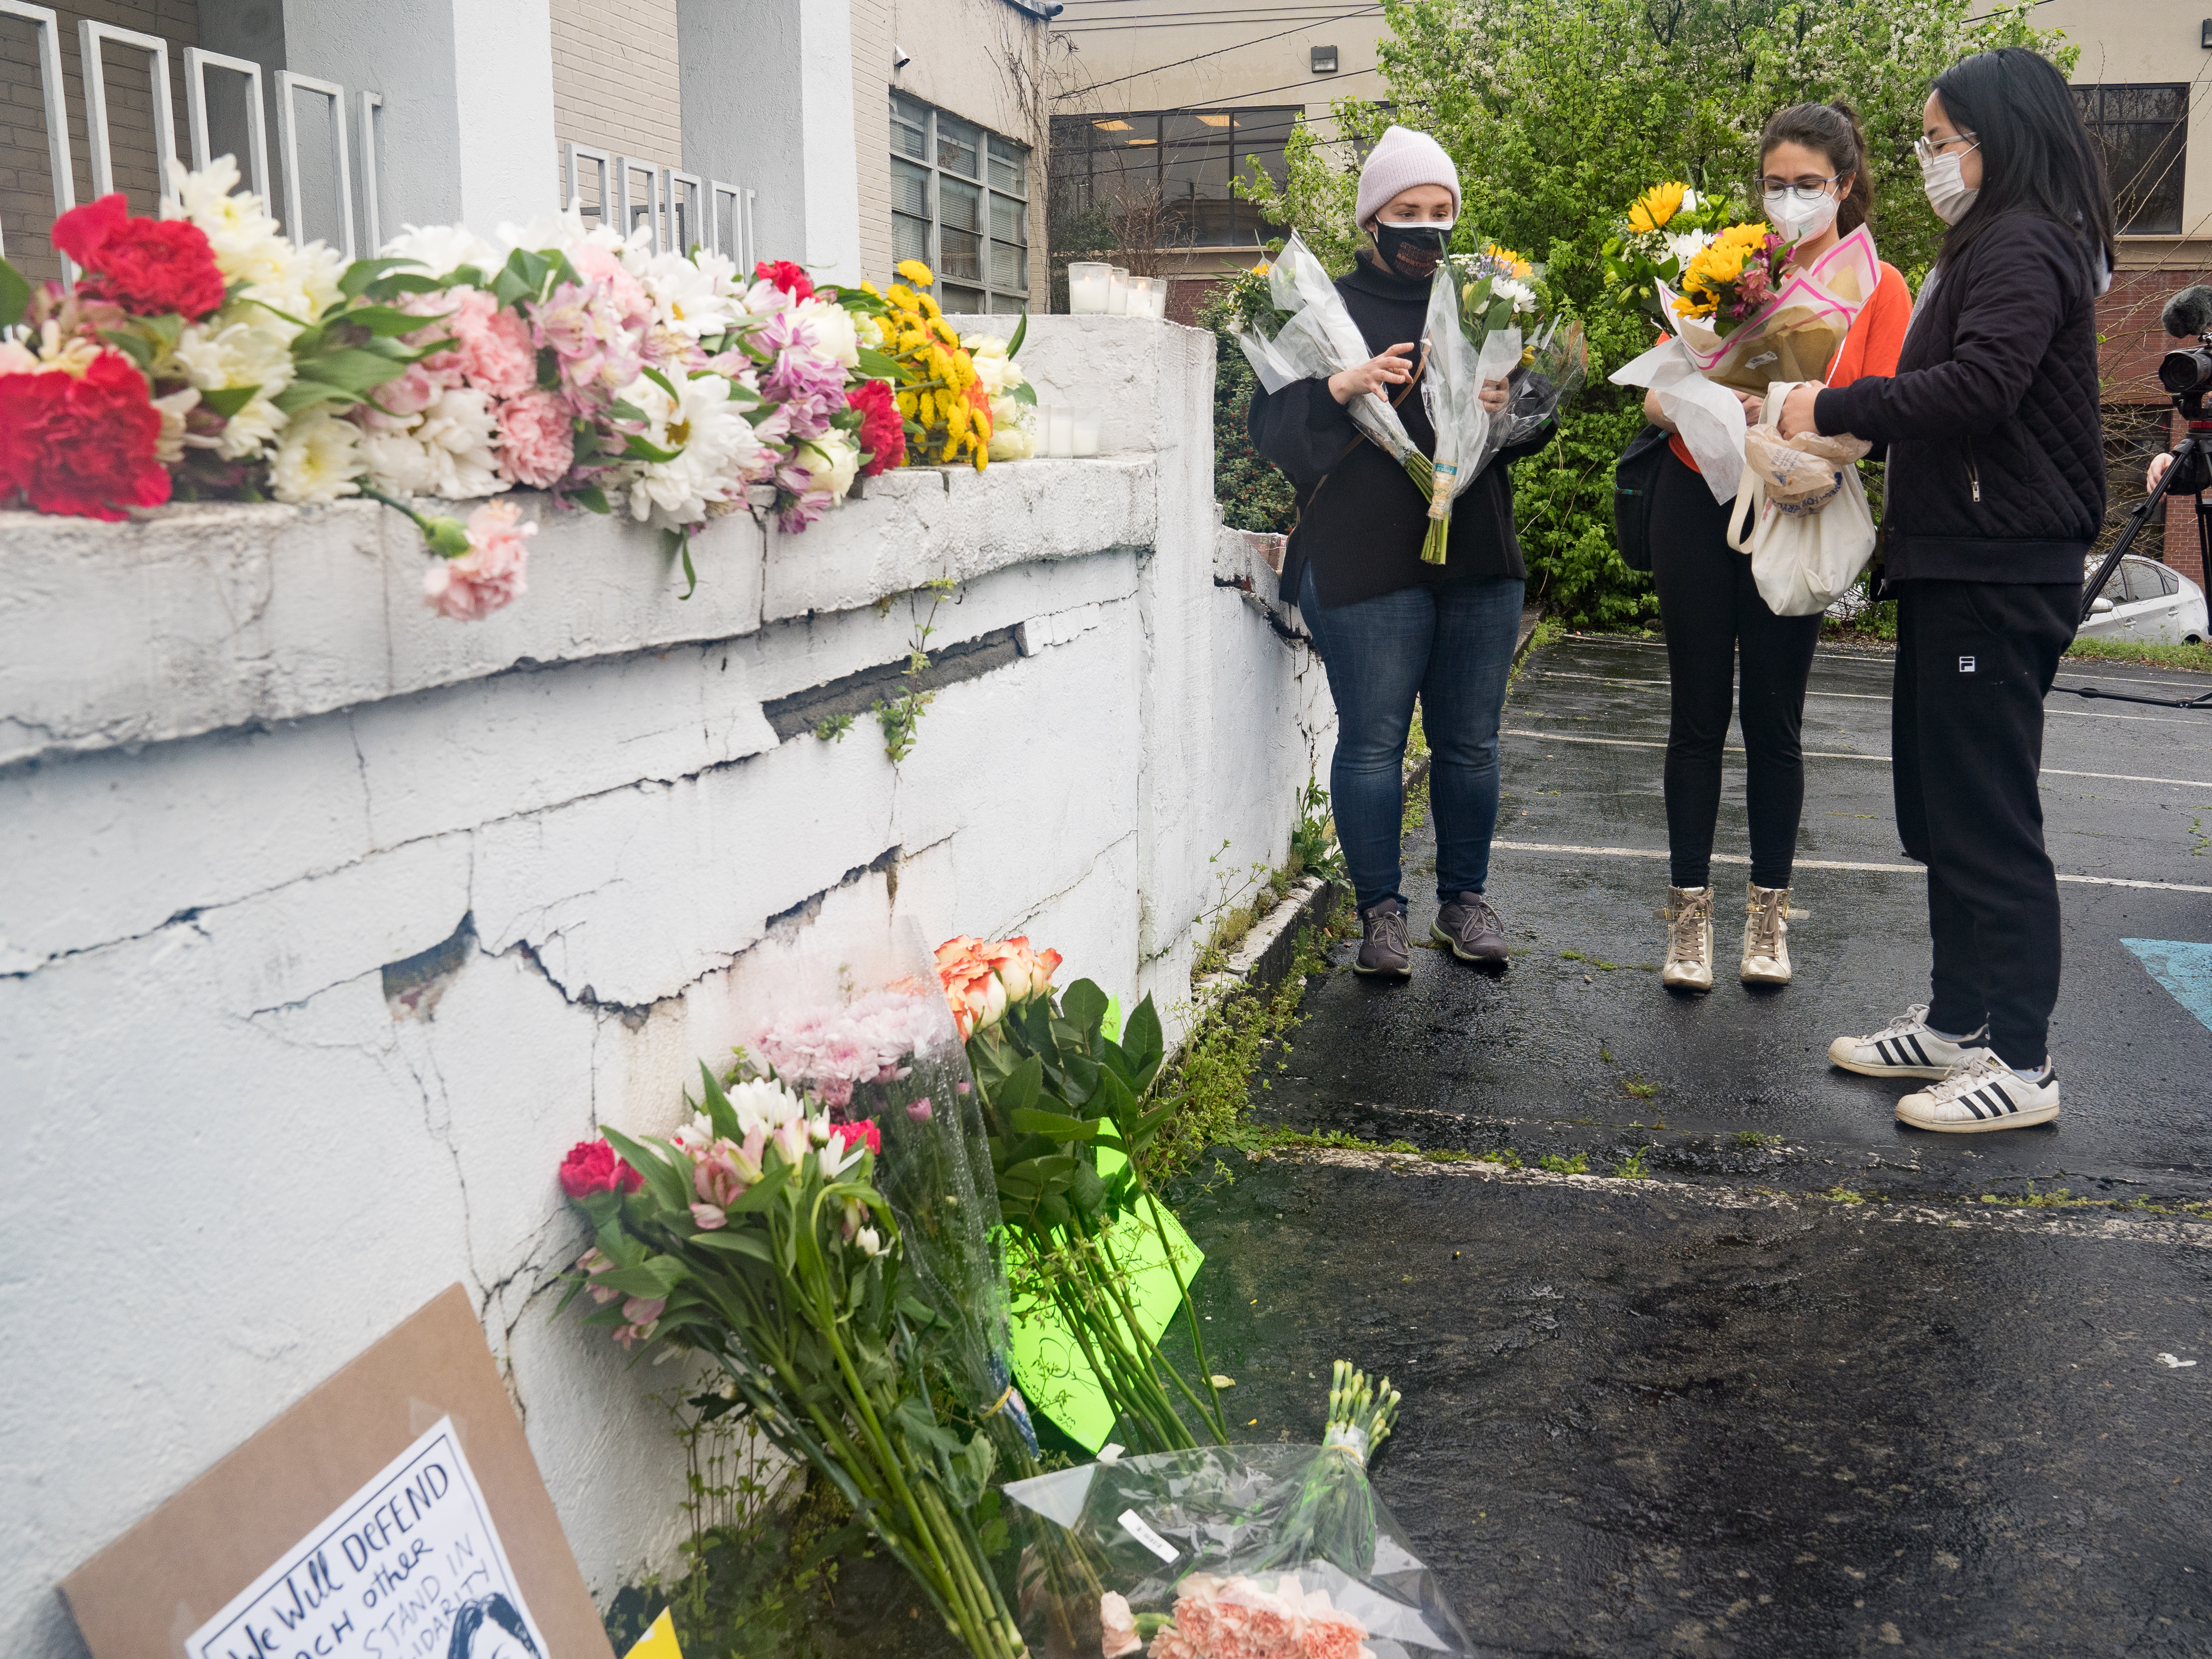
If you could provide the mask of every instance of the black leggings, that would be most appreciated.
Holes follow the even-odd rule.
[[[1789,887],[1802,803],[1802,716],[1809,672],[1821,624],[1821,616],[1780,617],[1769,610],[1753,580],[1750,559],[1726,544],[1728,505],[1714,502],[1704,477],[1670,454],[1654,491],[1650,529],[1653,571],[1668,650],[1673,708],[1663,773],[1673,885],[1708,886],[1739,651],[1741,663],[1741,722],[1747,756],[1747,799],[1753,882],[1765,888]]]

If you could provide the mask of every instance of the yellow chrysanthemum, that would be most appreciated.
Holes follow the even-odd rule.
[[[1488,245],[1486,250],[1488,256],[1508,265],[1510,276],[1517,279],[1527,280],[1534,276],[1534,268],[1532,264],[1516,252],[1504,247],[1493,242]]]
[[[1264,276],[1267,275],[1271,268],[1269,262],[1264,261],[1252,268],[1253,274],[1256,276]]]
[[[1641,233],[1653,233],[1663,228],[1680,210],[1686,187],[1681,181],[1670,181],[1656,185],[1644,193],[1632,206],[1627,217],[1631,230]]]
[[[918,287],[927,287],[933,284],[933,275],[928,267],[920,260],[908,259],[897,263],[894,268],[896,273]]]
[[[915,308],[917,297],[912,289],[901,283],[894,283],[889,290],[886,298],[890,304],[902,311],[911,311]]]

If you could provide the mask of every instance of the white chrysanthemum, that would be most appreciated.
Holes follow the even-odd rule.
[[[188,386],[163,397],[150,399],[161,421],[155,447],[155,460],[166,466],[173,466],[182,460],[186,445],[185,416],[199,401],[200,394],[197,388]]]
[[[416,260],[422,274],[442,276],[465,264],[473,265],[488,275],[497,270],[504,263],[504,257],[475,233],[459,225],[421,227],[404,224],[400,234],[386,243],[380,252],[385,256]]]
[[[710,374],[673,381],[678,395],[674,400],[653,380],[642,376],[619,394],[644,414],[649,424],[644,440],[659,449],[679,451],[670,461],[641,464],[629,486],[629,505],[634,519],[672,529],[702,520],[708,504],[731,500],[764,448],[750,423],[728,402],[729,381]]]
[[[1516,313],[1533,313],[1536,308],[1536,300],[1533,289],[1524,283],[1510,277],[1499,276],[1493,279],[1492,289],[1492,298],[1510,300]]]
[[[653,325],[693,341],[722,333],[732,325],[738,313],[726,279],[727,271],[714,270],[680,254],[662,253],[647,259],[639,277],[653,304]],[[703,256],[725,267],[729,264],[719,256]]]
[[[392,495],[425,495],[464,501],[509,489],[512,483],[499,477],[494,447],[498,426],[486,393],[465,387],[448,388],[403,428],[364,433],[360,441],[365,468],[375,487]]]
[[[59,369],[82,378],[106,348],[101,342],[76,332],[64,336],[55,320],[48,319],[36,334],[0,343],[0,374],[29,374]]]
[[[1685,268],[1692,258],[1705,248],[1714,239],[1711,233],[1701,231],[1691,231],[1677,234],[1663,234],[1663,240],[1668,252]]]
[[[859,343],[854,319],[843,307],[824,299],[811,298],[795,307],[796,319],[817,355],[851,368],[859,364]]]
[[[271,401],[292,382],[295,368],[282,325],[259,307],[241,304],[228,307],[204,323],[185,327],[171,356],[191,385],[204,392],[256,387],[256,396],[228,419],[216,447],[220,456],[234,459],[258,454],[276,435],[285,419]]]
[[[364,470],[361,430],[351,422],[335,416],[325,408],[318,406],[301,412],[286,426],[271,468],[272,491],[280,501],[299,504],[325,503],[358,493],[357,476]]]

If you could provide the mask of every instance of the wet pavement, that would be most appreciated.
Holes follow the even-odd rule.
[[[2212,1164],[2203,1133],[2212,1097],[2212,1032],[2123,940],[2212,941],[2212,714],[2051,698],[2044,799],[2065,909],[2066,977],[2052,1037],[2066,1106],[2053,1127],[1969,1137],[1929,1137],[1894,1123],[1895,1085],[1831,1071],[1828,1039],[1878,1025],[1927,994],[1923,880],[1899,851],[1889,811],[1887,659],[1823,652],[1807,709],[1808,792],[1790,988],[1678,997],[1657,986],[1665,837],[1659,775],[1668,699],[1656,642],[1569,637],[1533,655],[1509,699],[1500,837],[1491,886],[1516,954],[1497,978],[1423,951],[1409,986],[1376,986],[1335,967],[1309,987],[1306,1022],[1254,1095],[1258,1123],[1416,1148],[1210,1153],[1176,1197],[1209,1262],[1196,1287],[1213,1357],[1255,1435],[1316,1437],[1332,1358],[1387,1370],[1406,1391],[1401,1431],[1376,1462],[1376,1481],[1486,1651],[1502,1654],[2212,1653],[2207,1389],[2212,1387]],[[2201,681],[2135,668],[2069,665],[2061,681],[2187,696]],[[1728,775],[1718,848],[1744,854],[1741,754]],[[1432,842],[1410,836],[1407,886],[1425,933]],[[1732,970],[1741,923],[1716,927],[1720,962]]]

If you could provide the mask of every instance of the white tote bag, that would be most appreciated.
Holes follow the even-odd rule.
[[[1822,612],[1847,590],[1868,565],[1875,544],[1875,530],[1855,463],[1871,446],[1852,436],[1782,438],[1775,422],[1792,382],[1771,385],[1764,407],[1769,416],[1747,434],[1746,469],[1729,515],[1729,544],[1751,557],[1755,584],[1766,605],[1778,616],[1808,616]]]

